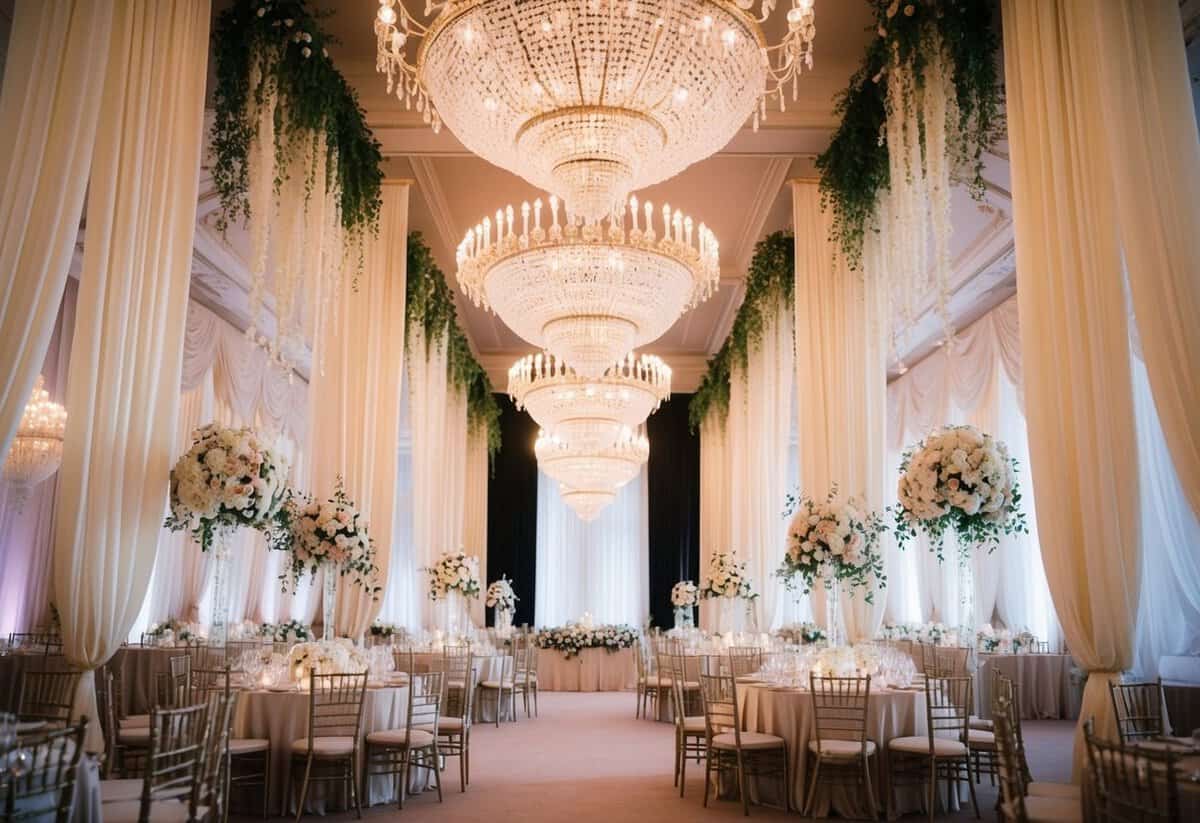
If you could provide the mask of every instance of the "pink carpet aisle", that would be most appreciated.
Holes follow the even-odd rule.
[[[496,727],[477,725],[472,733],[472,777],[467,793],[459,793],[455,764],[445,774],[444,803],[439,805],[433,792],[410,800],[402,813],[393,805],[364,809],[364,818],[469,823],[484,821],[570,821],[574,823],[611,823],[615,821],[705,821],[744,819],[737,801],[710,801],[708,810],[702,807],[703,771],[690,766],[685,798],[672,785],[672,728],[670,724],[634,719],[634,694],[609,692],[585,694],[543,692],[539,718]],[[1068,721],[1025,721],[1024,727],[1031,768],[1038,780],[1065,781],[1069,778],[1072,724]],[[984,819],[990,819],[997,792],[985,782],[979,789],[979,803]],[[782,812],[762,807],[751,807],[752,820],[785,820]],[[325,820],[354,820],[352,812],[329,815]],[[944,820],[974,819],[969,809]],[[258,817],[231,817],[248,823]],[[798,820],[794,813],[785,819]]]

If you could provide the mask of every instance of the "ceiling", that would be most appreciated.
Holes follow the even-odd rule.
[[[791,205],[787,179],[813,176],[812,159],[825,148],[836,124],[832,103],[858,65],[871,33],[871,10],[865,0],[816,0],[817,28],[813,71],[800,79],[800,100],[788,103],[786,113],[769,112],[767,121],[756,133],[747,125],[720,153],[690,167],[671,180],[638,192],[638,197],[679,208],[711,226],[721,243],[721,285],[715,296],[682,316],[662,338],[644,349],[664,357],[675,369],[675,391],[692,391],[703,372],[705,361],[724,341],[743,296],[742,283],[756,241],[770,232],[791,227]],[[369,124],[383,147],[388,177],[413,179],[409,227],[422,233],[454,286],[454,248],[470,226],[503,205],[534,199],[539,193],[523,180],[468,153],[447,129],[435,135],[418,115],[387,94],[385,79],[376,73],[373,21],[379,0],[326,0],[322,5],[332,13],[323,24],[340,42],[330,50],[334,61],[358,93]],[[1007,156],[999,149],[987,159],[988,195],[982,207],[958,190],[953,196],[954,224],[955,296],[950,305],[960,328],[1014,291]],[[533,349],[490,313],[473,306],[457,289],[460,318],[477,354],[500,389],[511,361]],[[910,365],[933,349],[941,334],[941,325],[929,312],[907,338],[901,360]],[[415,15],[423,12],[424,0],[402,0]],[[893,376],[904,367],[897,361]]]

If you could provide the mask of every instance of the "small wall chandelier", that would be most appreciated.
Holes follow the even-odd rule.
[[[784,109],[787,88],[796,99],[799,73],[811,67],[815,25],[813,0],[791,0],[782,41],[769,46],[761,26],[775,11],[776,0],[761,0],[759,14],[753,14],[754,0],[464,0],[426,1],[425,16],[437,15],[427,26],[414,19],[398,0],[381,0],[374,26],[377,39],[377,70],[387,76],[388,91],[419,111],[436,132],[444,122],[470,151],[565,199],[575,213],[595,221],[625,202],[630,192],[666,179],[723,148],[748,119],[756,130],[771,97]],[[408,53],[409,40],[421,40],[412,58]]]
[[[470,229],[456,251],[458,283],[475,304],[494,310],[504,322],[526,341],[552,352],[585,378],[597,378],[636,347],[661,337],[685,310],[709,297],[719,281],[719,245],[712,230],[664,204],[660,224],[656,227],[654,205],[630,198],[628,227],[625,207],[601,221],[585,222],[571,213],[561,216],[558,197],[549,197],[549,225],[544,227],[542,200],[520,205],[520,231],[516,225],[517,211],[510,205]]]
[[[560,484],[560,493],[564,501],[585,521],[593,520],[602,509],[614,500],[618,490],[638,475],[649,456],[649,442],[645,435],[627,429],[618,440],[609,446],[597,449],[581,448],[567,441],[542,433],[535,444],[535,451],[540,469]]]
[[[61,465],[67,412],[63,406],[50,400],[48,393],[45,389],[43,377],[39,374],[30,399],[24,411],[3,467],[3,480],[12,487],[16,509],[21,510],[31,490],[56,472]]]

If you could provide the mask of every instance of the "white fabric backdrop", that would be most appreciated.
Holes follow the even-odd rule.
[[[116,5],[90,181],[85,247],[67,397],[68,417],[55,536],[54,579],[67,661],[85,670],[76,703],[76,713],[96,718],[93,670],[114,654],[139,612],[153,565],[153,550],[161,524],[175,433],[200,162],[210,6],[207,0],[163,4],[131,1]],[[98,723],[89,724],[88,750],[103,750]]]
[[[643,471],[619,491],[614,501],[591,522],[582,521],[561,499],[557,483],[539,471],[538,485],[535,589],[536,593],[535,622],[538,627],[558,626],[577,619],[589,610],[597,623],[626,623],[640,627],[646,622],[649,597],[649,554],[647,472]]]
[[[466,546],[479,556],[483,589],[486,593],[488,492],[490,463],[487,445],[487,431],[480,428],[468,433],[465,471],[464,516],[463,539]],[[485,598],[482,594],[479,598],[470,601],[470,614],[476,625],[482,626],[486,623]]]

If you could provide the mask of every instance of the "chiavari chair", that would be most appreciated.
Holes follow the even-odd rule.
[[[1002,823],[1042,823],[1079,821],[1083,819],[1081,798],[1077,792],[1074,796],[1034,796],[1030,793],[1021,762],[1014,718],[1018,712],[1016,705],[1003,695],[994,702],[993,717],[995,722],[997,773],[1000,789],[1000,794],[997,809]]]
[[[930,822],[935,818],[938,780],[946,780],[948,797],[961,781],[967,783],[973,807],[978,818],[979,813],[968,741],[969,717],[972,700],[972,680],[968,677],[926,677],[926,703],[927,735],[909,736],[894,738],[888,742],[890,773],[890,788],[888,800],[889,818],[894,814],[895,787],[906,784],[922,784],[926,789],[926,803]]]
[[[699,673],[695,680],[689,678],[688,661],[679,644],[675,644],[667,658],[671,677],[672,712],[676,736],[674,771],[674,778],[680,789],[680,796],[684,797],[687,759],[695,759],[697,764],[706,756],[707,748],[706,722],[699,690]],[[693,683],[696,688],[689,688]]]
[[[814,720],[814,738],[808,742],[808,748],[815,761],[801,814],[812,815],[817,786],[822,782],[859,786],[865,792],[872,819],[878,819],[876,793],[871,774],[871,758],[877,754],[877,744],[866,736],[871,677],[847,677],[817,676],[810,672],[810,690]]]
[[[513,664],[514,668],[512,701],[513,720],[516,721],[516,696],[520,693],[527,718],[530,717],[527,684],[524,678],[528,668],[529,654],[534,645],[531,635],[518,632],[513,635]]]
[[[932,651],[933,661],[932,668],[927,667],[925,675],[943,678],[956,677],[964,677],[968,675],[968,664],[971,648],[962,646],[933,646]]]
[[[735,772],[744,814],[749,815],[748,777],[778,777],[782,784],[785,812],[790,811],[790,771],[786,742],[783,738],[764,733],[741,731],[736,688],[736,677],[732,676],[714,676],[701,674],[700,678],[706,725],[706,785],[703,805],[707,806],[713,771],[720,773]]]
[[[56,654],[62,654],[62,641],[61,636],[55,632],[13,632],[8,635],[8,643],[10,648],[36,652],[40,652],[45,655]]]
[[[648,694],[650,674],[646,662],[647,655],[643,646],[643,642],[640,637],[634,647],[637,680],[636,689],[636,696],[635,719],[642,716],[646,702],[649,698]]]
[[[992,712],[994,717],[1002,701],[1007,702],[1009,709],[1008,719],[1015,735],[1015,754],[1024,784],[1025,793],[1029,796],[1080,799],[1080,785],[1038,781],[1034,780],[1027,761],[1020,710],[1020,686],[1002,673],[994,677],[992,697]]]
[[[532,694],[533,704],[533,716],[538,717],[538,673],[539,651],[537,645],[532,640],[527,644],[524,667],[517,670],[516,675],[516,682],[519,690],[523,696],[526,715],[530,716],[530,698]]]
[[[730,671],[735,678],[752,674],[761,670],[763,663],[763,649],[755,646],[748,646],[740,647],[734,646],[729,649]]]
[[[301,762],[304,766],[296,817],[297,822],[303,816],[309,789],[313,782],[347,784],[356,813],[361,817],[361,804],[358,791],[359,757],[363,701],[368,676],[366,671],[358,674],[310,674],[309,714],[308,733],[306,737],[292,741],[283,815],[288,816],[286,805],[291,797],[291,782]]]
[[[45,729],[62,729],[69,725],[76,691],[81,675],[78,671],[38,670],[23,671],[19,688],[18,719],[30,731]]]
[[[414,676],[409,686],[409,698],[406,723],[404,728],[373,732],[367,735],[365,744],[364,793],[366,792],[366,780],[375,775],[395,775],[399,777],[398,806],[402,810],[410,782],[411,771],[415,768],[430,772],[436,786],[439,803],[443,800],[440,778],[439,747],[439,716],[444,680],[444,672],[429,672]]]
[[[1164,699],[1161,680],[1149,682],[1127,683],[1109,683],[1109,690],[1121,743],[1128,743],[1162,736],[1165,732],[1163,717]]]
[[[268,797],[269,793],[271,759],[270,740],[265,738],[236,738],[230,731],[222,755],[225,761],[224,770],[224,817],[228,817],[228,805],[231,801],[233,788],[257,788],[261,790],[261,812],[264,820],[269,816]],[[231,703],[231,708],[236,708],[237,694],[231,689],[231,668],[227,666],[217,669],[192,669],[192,693],[197,700],[220,696]]]
[[[411,647],[394,647],[392,652],[394,665],[394,671],[406,674],[411,679],[414,674],[414,654]]]
[[[1177,752],[1169,746],[1153,749],[1102,740],[1095,735],[1093,722],[1090,718],[1084,728],[1090,773],[1089,784],[1092,816],[1105,823],[1151,823],[1158,821],[1174,823],[1181,820],[1177,767]]]
[[[18,749],[23,753],[25,768],[19,773],[11,771],[1,797],[0,818],[2,822],[54,820],[58,823],[66,823],[71,817],[79,760],[83,752],[87,721],[85,717],[77,724],[21,738]],[[0,764],[16,753],[11,750],[0,750]]]
[[[500,670],[498,678],[482,680],[476,685],[476,690],[480,698],[487,698],[495,708],[495,724],[498,729],[501,721],[501,716],[506,694],[510,707],[512,719],[516,721],[516,708],[514,688],[515,680],[515,660],[514,656],[506,655],[500,657]],[[514,644],[514,655],[516,647]]]
[[[477,678],[473,655],[469,646],[463,646],[460,653],[446,657],[442,701],[436,727],[422,727],[423,731],[437,732],[439,756],[448,759],[454,757],[459,758],[460,790],[464,791],[469,782],[470,740],[474,697]]]

